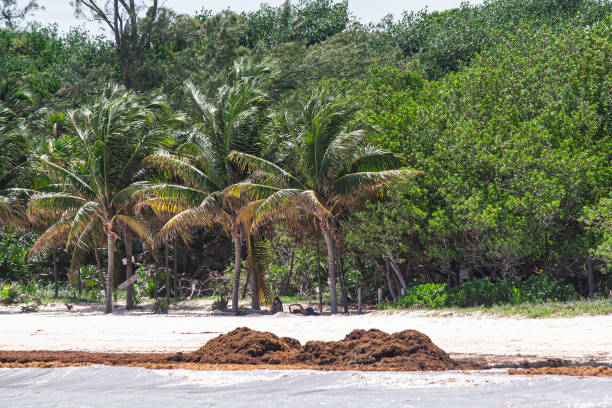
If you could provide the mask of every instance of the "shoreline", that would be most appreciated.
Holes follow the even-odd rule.
[[[150,354],[163,355],[194,352],[211,339],[240,327],[272,333],[280,337],[293,337],[303,344],[310,340],[339,341],[354,329],[368,330],[374,328],[390,333],[411,329],[424,333],[454,360],[494,368],[593,366],[612,366],[612,315],[528,319],[515,317],[469,316],[434,316],[426,311],[395,312],[375,311],[359,315],[296,316],[286,313],[267,315],[257,313],[240,316],[210,311],[211,301],[188,301],[164,315],[153,315],[146,308],[129,311],[119,308],[112,315],[101,314],[99,304],[74,304],[73,310],[68,311],[63,304],[43,306],[37,313],[20,313],[9,308],[0,308],[0,356],[10,353],[21,356],[21,361],[0,362],[0,367],[32,366],[61,366],[61,357],[54,363],[32,359],[38,353]],[[220,365],[214,364],[187,369],[237,370],[262,369],[263,365]],[[321,369],[305,364],[285,366],[297,369]],[[104,362],[97,359],[70,365],[94,364]],[[172,363],[162,368],[185,368]],[[265,369],[284,369],[276,364]],[[342,370],[354,370],[354,367],[337,367]]]

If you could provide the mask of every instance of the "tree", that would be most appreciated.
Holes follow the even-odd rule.
[[[158,0],[127,1],[95,0],[71,0],[77,16],[88,17],[99,22],[110,29],[114,39],[118,59],[122,69],[124,86],[129,89],[142,89],[141,76],[144,53],[151,45],[153,28],[162,10]]]
[[[29,0],[24,6],[20,8],[17,3],[17,0],[0,0],[0,21],[3,21],[5,25],[9,28],[14,28],[16,22],[23,19],[34,11],[41,8],[37,0]]]
[[[15,181],[19,174],[19,169],[27,161],[30,145],[21,116],[24,108],[31,103],[31,95],[27,90],[7,78],[0,77],[0,221],[18,223],[24,219],[25,211],[24,203],[27,198],[27,191],[15,188]]]
[[[264,106],[266,99],[265,85],[275,73],[269,64],[250,64],[243,60],[236,62],[228,83],[219,89],[214,102],[206,99],[193,84],[188,84],[188,89],[202,114],[200,121],[181,148],[182,157],[166,152],[159,152],[146,158],[144,163],[170,175],[182,184],[165,183],[152,185],[149,190],[154,197],[145,202],[157,211],[174,212],[173,216],[156,236],[156,243],[169,242],[180,232],[187,232],[205,226],[220,225],[234,244],[234,276],[232,293],[233,311],[238,311],[239,282],[241,269],[242,239],[252,242],[243,226],[244,220],[240,216],[246,208],[243,202],[233,197],[224,196],[223,190],[241,180],[244,175],[227,159],[229,152],[238,150],[257,155],[260,148],[260,130],[265,121]],[[252,300],[254,308],[258,308],[257,296]]]
[[[302,115],[302,125],[296,131],[297,147],[294,158],[298,172],[296,177],[269,161],[241,152],[231,152],[230,159],[236,166],[254,173],[255,180],[262,183],[249,182],[239,183],[229,188],[228,193],[237,197],[249,197],[255,207],[255,222],[284,217],[289,220],[304,212],[313,218],[325,241],[327,249],[330,287],[331,313],[337,313],[336,282],[334,242],[334,216],[344,210],[359,203],[368,193],[379,193],[384,185],[412,177],[420,172],[399,168],[403,165],[401,156],[367,146],[368,129],[350,130],[347,126],[353,118],[356,107],[331,97],[323,90],[317,90],[305,105]]]
[[[112,303],[115,245],[124,226],[146,242],[150,242],[149,234],[142,222],[128,213],[132,203],[132,196],[139,190],[140,161],[150,152],[163,146],[166,125],[171,125],[180,118],[169,114],[164,98],[156,97],[143,101],[136,95],[117,85],[110,85],[92,106],[69,112],[72,128],[81,153],[70,162],[56,163],[43,156],[38,159],[45,170],[64,187],[61,192],[39,193],[31,198],[28,210],[35,216],[59,216],[59,220],[43,233],[31,250],[38,251],[51,247],[68,232],[66,247],[73,247],[73,251],[85,251],[92,240],[91,236],[102,232],[107,239],[108,262],[106,301],[105,313],[112,313]]]

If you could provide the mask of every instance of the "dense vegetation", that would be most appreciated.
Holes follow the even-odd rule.
[[[109,312],[114,287],[137,271],[140,283],[125,293],[130,309],[142,294],[172,296],[233,295],[233,308],[249,287],[253,309],[274,294],[324,297],[337,310],[336,284],[344,307],[361,286],[367,300],[376,301],[378,288],[384,288],[384,297],[400,306],[444,307],[569,300],[612,291],[612,91],[612,3],[605,0],[491,0],[442,12],[419,11],[365,26],[350,16],[347,1],[302,0],[246,13],[202,11],[194,16],[180,15],[144,0],[133,10],[117,4],[122,24],[104,15],[104,1],[76,0],[77,14],[97,20],[111,32],[109,39],[75,29],[63,35],[53,26],[18,23],[30,11],[4,0],[0,38],[0,281],[43,286],[58,280],[81,293],[105,292]]]

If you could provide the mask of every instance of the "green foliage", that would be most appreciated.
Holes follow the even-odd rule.
[[[91,93],[99,90],[110,80],[116,78],[116,72],[113,63],[113,50],[109,43],[101,38],[95,38],[78,29],[73,29],[64,35],[60,34],[56,26],[44,27],[31,25],[21,29],[0,29],[0,76],[19,78],[25,86],[33,92],[35,102],[45,104],[58,100],[80,102],[85,101]]]
[[[573,286],[571,285],[564,285],[558,280],[544,274],[537,274],[531,276],[522,283],[520,294],[521,302],[541,303],[551,301],[566,301],[577,300],[578,296]]]
[[[154,314],[167,314],[169,309],[169,307],[168,302],[164,299],[157,299],[153,304],[152,309]]]
[[[459,8],[438,12],[430,12],[423,10],[416,12],[405,12],[398,22],[382,21],[385,26],[383,37],[387,36],[387,40],[401,48],[405,54],[416,58],[428,78],[437,79],[466,65],[482,51],[495,46],[503,35],[515,31],[516,27],[527,26],[531,32],[543,27],[548,27],[559,31],[572,26],[588,26],[604,19],[612,9],[610,2],[595,0],[487,0],[482,4],[473,6],[463,2]]]
[[[433,309],[434,308],[439,308],[447,306],[447,301],[448,295],[446,289],[446,285],[444,284],[426,283],[428,284],[422,284],[410,287],[406,292],[405,295],[398,297],[396,304],[401,307],[421,307]]]
[[[243,13],[242,15],[246,22],[246,27],[241,40],[242,44],[250,48],[262,42],[268,47],[282,43],[294,41],[304,42],[308,45],[318,43],[342,31],[348,26],[350,19],[347,0],[336,2],[329,0],[300,0],[296,5],[292,5],[288,0],[280,7],[272,7],[264,3],[258,11]]]
[[[587,226],[594,239],[594,255],[603,261],[606,265],[608,269],[612,267],[612,197],[601,198],[599,203],[589,208],[585,208],[585,214],[581,219]]]
[[[568,277],[576,272],[569,267],[575,258],[585,260],[591,244],[580,220],[585,206],[592,207],[608,194],[612,184],[610,110],[611,102],[609,64],[612,48],[610,41],[610,24],[600,23],[587,30],[579,27],[560,32],[546,28],[536,32],[522,27],[502,38],[497,48],[484,54],[459,73],[448,75],[439,81],[425,83],[421,89],[412,82],[402,88],[395,86],[379,87],[380,79],[370,77],[359,89],[379,89],[379,95],[372,99],[370,91],[354,92],[353,98],[366,100],[365,121],[382,129],[377,140],[386,148],[398,150],[406,155],[409,164],[425,172],[418,186],[405,189],[405,199],[390,201],[388,209],[379,206],[351,226],[357,247],[371,246],[385,238],[374,224],[385,226],[384,220],[395,222],[388,212],[413,213],[415,208],[424,216],[412,219],[408,231],[423,231],[412,239],[400,240],[406,248],[393,255],[400,259],[416,258],[414,264],[426,264],[443,272],[462,265],[491,269],[504,277],[532,271],[543,266],[547,273]],[[397,70],[387,68],[390,84],[397,84]]]
[[[220,297],[220,298],[214,301],[212,305],[212,310],[225,311],[227,310],[228,301],[229,300],[223,297]]]
[[[422,307],[430,309],[448,307],[459,307],[463,308],[480,306],[491,307],[495,305],[508,304],[519,305],[525,303],[532,303],[565,302],[577,300],[579,297],[572,285],[564,285],[561,281],[544,274],[534,275],[523,281],[516,279],[506,279],[493,283],[488,277],[472,280],[450,289],[445,284],[427,283],[410,287],[404,296],[400,296],[394,306],[405,307]]]
[[[20,287],[9,283],[3,284],[0,288],[0,298],[4,304],[9,304],[14,302],[20,293]]]
[[[35,236],[32,234],[19,233],[5,229],[0,234],[0,280],[4,280],[16,282],[20,281],[25,282],[37,275],[50,272],[50,269],[46,259],[28,260],[28,252],[35,240]]]

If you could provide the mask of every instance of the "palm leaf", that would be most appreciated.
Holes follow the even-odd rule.
[[[91,223],[95,221],[95,219],[102,216],[102,207],[98,202],[91,201],[82,205],[73,217],[72,227],[68,236],[66,247],[71,246],[73,239],[81,237],[84,231],[88,230]]]
[[[278,187],[284,187],[301,188],[303,187],[297,179],[277,165],[261,158],[243,152],[231,151],[227,159],[243,171],[252,173],[255,172],[261,172],[272,177],[278,181]]]
[[[357,193],[362,190],[380,187],[392,182],[398,182],[407,180],[423,173],[415,170],[385,170],[387,171],[367,172],[351,173],[339,178],[333,182],[332,186],[335,193],[339,195],[346,195],[352,193]]]
[[[224,190],[224,194],[228,196],[233,197],[240,199],[254,200],[258,200],[269,197],[280,190],[278,188],[272,187],[266,185],[244,182],[242,183],[237,183],[230,186]]]
[[[126,226],[145,243],[150,246],[152,246],[152,240],[151,236],[144,223],[136,218],[130,216],[118,214],[114,216],[110,223],[110,228],[113,229],[116,223],[120,222]]]
[[[188,186],[206,191],[214,191],[218,188],[209,177],[193,165],[178,157],[165,152],[159,152],[146,157],[143,161],[143,165],[148,166],[152,166],[158,169],[169,173],[173,176],[177,177],[184,181]]]
[[[28,254],[28,256],[36,256],[50,249],[63,246],[72,227],[72,217],[65,217],[55,223],[44,232],[33,245]]]
[[[83,198],[61,193],[40,193],[33,196],[29,203],[28,214],[31,219],[54,217],[67,213],[76,213],[86,201]]]
[[[93,189],[77,175],[69,170],[50,161],[44,156],[42,156],[37,158],[43,165],[59,175],[63,178],[74,188],[83,195],[92,198],[96,195]]]
[[[397,169],[401,167],[405,164],[405,159],[404,155],[384,151],[372,148],[366,148],[364,152],[355,159],[351,164],[351,173],[383,171]]]

